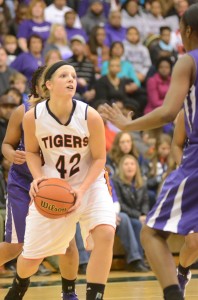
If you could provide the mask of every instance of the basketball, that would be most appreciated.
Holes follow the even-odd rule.
[[[50,178],[48,179],[43,181],[38,185],[39,190],[34,200],[35,205],[40,214],[48,218],[54,219],[64,217],[66,216],[68,211],[75,203],[75,195],[70,192],[71,188],[70,186],[65,180],[57,178]]]

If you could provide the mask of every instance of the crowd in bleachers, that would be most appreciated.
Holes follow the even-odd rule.
[[[134,119],[151,111],[162,104],[170,84],[172,69],[177,59],[185,53],[180,36],[179,24],[180,18],[185,11],[195,0],[64,0],[0,0],[0,144],[2,144],[11,113],[20,104],[26,102],[31,88],[29,84],[33,73],[38,67],[44,64],[48,65],[62,59],[73,65],[76,71],[78,84],[75,98],[87,103],[99,111],[102,104],[116,102],[126,116],[132,110]],[[139,234],[147,213],[154,204],[163,179],[169,171],[175,168],[175,164],[171,156],[171,140],[175,124],[169,124],[162,128],[150,131],[140,132],[121,132],[110,123],[104,120],[106,138],[107,160],[106,166],[109,172],[117,217],[117,233],[126,251],[127,270],[144,272],[148,270],[144,260],[144,254],[140,242]],[[10,163],[0,153],[0,243],[3,239],[4,221],[5,215],[6,181]],[[80,249],[80,261],[83,273],[90,255],[85,251],[79,237],[77,237],[78,245]],[[0,276],[5,273],[5,269],[0,269]]]

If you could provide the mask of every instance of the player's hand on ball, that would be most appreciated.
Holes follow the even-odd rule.
[[[47,179],[48,178],[44,176],[33,180],[30,186],[30,190],[29,193],[31,200],[34,200],[34,198],[38,192],[38,185],[43,181]]]
[[[68,210],[68,214],[72,213],[73,212],[80,206],[82,199],[84,193],[80,191],[81,190],[75,191],[71,190],[71,193],[73,193],[76,200],[75,199],[75,204]]]

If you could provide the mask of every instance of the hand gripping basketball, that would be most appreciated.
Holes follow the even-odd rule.
[[[57,178],[50,178],[41,182],[38,186],[38,192],[35,197],[34,200],[35,205],[38,211],[44,216],[48,218],[54,219],[64,217],[66,216],[68,211],[75,203],[76,199],[75,195],[71,192],[72,188],[71,187],[65,180]]]

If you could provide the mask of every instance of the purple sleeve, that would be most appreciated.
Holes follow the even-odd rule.
[[[29,37],[29,24],[30,26],[29,20],[26,20],[24,21],[19,25],[17,34],[17,38],[24,38],[28,39]]]
[[[19,55],[10,65],[10,67],[11,67],[16,70],[20,72],[22,72],[23,58],[23,53]]]

